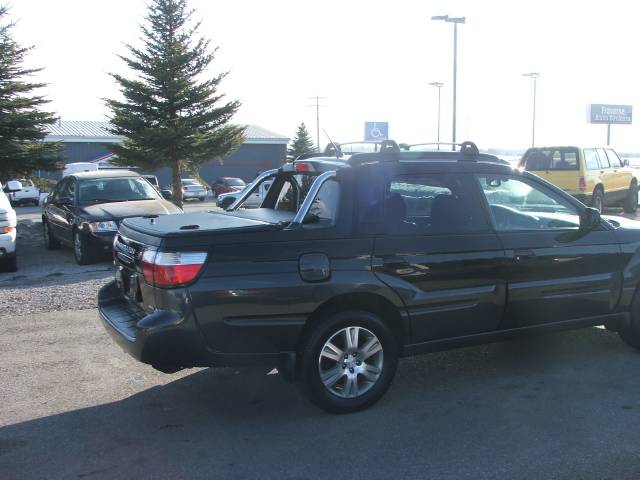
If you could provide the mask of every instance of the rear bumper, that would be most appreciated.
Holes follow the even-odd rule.
[[[139,361],[149,364],[161,370],[167,370],[192,367],[218,367],[252,365],[266,365],[284,367],[285,377],[295,371],[295,356],[288,352],[276,353],[249,353],[235,354],[215,352],[209,349],[198,327],[192,313],[181,313],[176,310],[167,310],[157,309],[151,313],[147,313],[124,296],[114,281],[101,288],[98,294],[98,310],[103,325],[115,342],[126,352]]]

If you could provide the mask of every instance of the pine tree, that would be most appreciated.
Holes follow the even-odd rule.
[[[288,148],[287,157],[288,161],[292,161],[302,154],[314,152],[316,151],[314,144],[304,123],[304,122],[299,125],[295,136],[291,143],[290,147]]]
[[[119,56],[135,74],[135,78],[127,78],[118,74],[111,74],[118,84],[124,100],[105,100],[112,113],[113,133],[124,136],[124,142],[113,149],[121,165],[134,165],[151,170],[166,167],[172,168],[173,199],[182,206],[181,171],[196,172],[202,163],[233,152],[244,140],[244,128],[229,123],[240,106],[239,101],[221,102],[224,96],[218,92],[218,86],[227,73],[207,77],[207,71],[218,48],[209,49],[210,40],[195,37],[200,24],[192,21],[194,10],[187,8],[187,0],[151,0],[145,22],[141,28],[143,45],[140,49],[127,44],[129,57]]]
[[[34,47],[22,47],[11,37],[14,24],[7,19],[8,7],[0,4],[0,179],[5,179],[26,176],[37,170],[55,170],[59,168],[58,162],[61,158],[61,146],[56,143],[44,143],[47,125],[55,123],[56,119],[52,113],[41,110],[42,106],[49,102],[43,96],[34,94],[34,90],[44,87],[44,83],[32,83],[26,79],[42,69],[28,69],[23,67],[24,58]]]

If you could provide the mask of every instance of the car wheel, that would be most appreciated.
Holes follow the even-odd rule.
[[[604,206],[604,194],[602,189],[598,187],[594,191],[592,198],[591,206],[596,209],[601,213],[603,212]]]
[[[634,181],[631,185],[626,196],[624,206],[624,213],[635,213],[638,208],[638,186]]]
[[[15,252],[14,253],[8,256],[2,260],[2,270],[3,270],[7,272],[16,272],[18,268],[17,265],[17,256]]]
[[[221,204],[221,208],[225,210],[232,204],[234,200],[230,198],[226,198],[222,200]]]
[[[205,197],[199,197],[199,201],[202,202],[206,201],[205,200]]]
[[[381,398],[389,386],[395,374],[398,360],[398,345],[395,336],[379,317],[371,313],[363,311],[347,311],[332,316],[321,322],[310,334],[304,343],[300,355],[301,364],[300,371],[303,389],[312,402],[324,410],[334,413],[350,413],[367,408]]]
[[[622,322],[618,327],[618,333],[621,339],[628,345],[640,351],[640,288],[637,288],[632,302],[629,322]]]
[[[88,244],[86,237],[79,231],[74,232],[74,254],[76,261],[79,265],[87,265],[93,263],[93,255]]]
[[[43,235],[45,247],[48,250],[52,250],[60,248],[60,244],[58,240],[56,240],[51,231],[50,224],[49,226],[48,222],[43,220]]]

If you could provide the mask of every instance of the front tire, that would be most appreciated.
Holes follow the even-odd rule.
[[[48,250],[54,250],[59,248],[60,244],[58,240],[56,240],[52,233],[51,228],[47,221],[43,219],[43,233],[45,248]]]
[[[635,213],[638,208],[638,186],[635,182],[631,184],[626,196],[624,206],[624,213]]]
[[[79,265],[86,265],[94,263],[94,257],[93,253],[90,249],[86,236],[79,231],[74,232],[74,254],[76,261]]]
[[[379,317],[369,312],[361,311],[346,311],[331,316],[316,326],[307,337],[300,352],[300,371],[303,389],[313,403],[326,411],[333,413],[348,413],[365,409],[379,400],[388,388],[395,374],[398,361],[398,342],[392,332]]]
[[[202,202],[206,201],[205,200],[205,197],[199,197],[199,201]]]
[[[14,253],[8,256],[2,260],[2,269],[6,272],[15,272],[18,270],[17,261],[17,255],[15,251]]]

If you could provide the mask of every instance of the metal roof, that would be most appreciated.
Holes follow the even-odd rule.
[[[57,123],[47,126],[48,134],[44,141],[55,141],[71,143],[77,142],[90,143],[118,143],[122,141],[122,137],[115,135],[109,131],[110,123],[105,121],[78,121],[60,120]],[[265,129],[256,125],[246,125],[246,133],[245,144],[288,144],[289,138]]]

